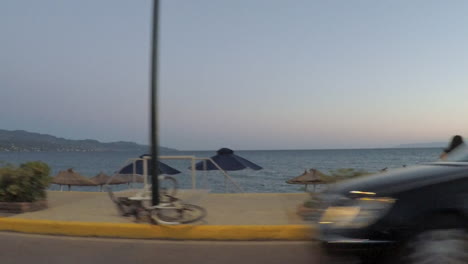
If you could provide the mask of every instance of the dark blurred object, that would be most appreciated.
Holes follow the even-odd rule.
[[[379,173],[369,177],[363,177],[337,183],[333,187],[319,195],[321,203],[317,207],[319,238],[325,252],[336,257],[348,254],[360,257],[366,263],[383,263],[384,259],[387,263],[468,263],[468,206],[468,148],[458,148],[456,155],[450,155],[450,162],[436,162],[390,170],[384,173]]]

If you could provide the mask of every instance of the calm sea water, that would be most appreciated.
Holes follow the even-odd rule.
[[[441,148],[420,148],[416,149],[358,149],[336,150],[288,150],[266,151],[236,151],[235,153],[265,168],[259,171],[248,170],[229,172],[233,179],[247,192],[301,192],[301,186],[285,184],[286,180],[299,175],[306,169],[315,168],[325,173],[340,168],[350,168],[375,172],[386,167],[390,169],[436,160],[441,152]],[[126,160],[141,155],[141,153],[121,152],[97,152],[93,153],[77,152],[0,152],[0,161],[17,164],[29,161],[35,161],[39,160],[47,163],[52,169],[52,175],[56,175],[57,171],[72,168],[83,175],[91,177],[101,172],[111,175],[125,164]],[[220,172],[213,171],[211,172],[197,172],[197,179],[198,187],[202,189],[208,189],[213,192],[225,192],[224,177]],[[174,167],[183,172],[175,176],[178,180],[182,188],[191,188],[190,164],[189,160],[162,160],[167,164]],[[198,157],[209,157],[214,155],[215,151],[184,151],[173,153],[164,153],[164,155],[194,155]],[[73,190],[82,191],[95,191],[98,187],[72,187]],[[228,190],[234,190],[231,184]],[[126,188],[126,186],[121,186],[116,189]],[[50,188],[57,189],[57,185]]]

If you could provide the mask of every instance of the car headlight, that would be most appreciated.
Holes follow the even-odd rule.
[[[359,228],[367,226],[376,222],[378,218],[387,213],[395,201],[395,199],[383,197],[365,197],[361,198],[357,198],[353,199],[349,198],[342,198],[324,211],[319,222],[321,224],[328,225],[335,228]]]

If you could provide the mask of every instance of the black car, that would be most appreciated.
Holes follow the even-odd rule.
[[[468,223],[468,147],[462,147],[449,156],[446,161],[423,164],[415,166],[392,170],[339,183],[320,194],[321,206],[317,223],[319,231],[319,240],[327,256],[338,258],[347,255],[357,256],[362,262],[420,263],[468,263],[467,231]]]

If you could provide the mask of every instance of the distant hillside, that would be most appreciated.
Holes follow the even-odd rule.
[[[399,148],[443,148],[447,147],[447,146],[449,142],[431,142],[429,143],[420,143],[402,144],[401,144],[395,147]]]
[[[138,151],[146,153],[149,152],[149,146],[140,145],[133,142],[127,142],[123,141],[107,143],[102,143],[96,140],[87,139],[85,140],[71,140],[44,134],[29,132],[23,130],[9,131],[0,129],[0,151],[15,151],[34,152],[47,151],[70,152],[90,152],[113,151]],[[161,147],[159,151],[164,152],[175,151],[177,150]]]

